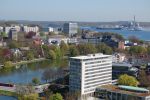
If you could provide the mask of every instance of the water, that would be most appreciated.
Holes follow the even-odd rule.
[[[17,100],[17,99],[13,97],[0,95],[0,100]]]
[[[82,29],[84,29],[98,32],[110,32],[117,33],[122,35],[126,38],[128,38],[130,36],[135,36],[139,38],[139,39],[146,40],[150,40],[150,30],[134,31],[126,30],[105,30],[97,29],[93,27],[82,27]]]
[[[57,61],[53,62],[47,61],[43,61],[35,63],[34,63],[23,65],[19,68],[17,69],[6,70],[5,72],[5,70],[1,70],[0,73],[0,82],[3,83],[11,83],[26,84],[31,83],[33,78],[35,77],[39,79],[40,79],[41,83],[42,83],[46,82],[41,79],[41,78],[44,71],[50,68],[55,69],[57,70],[58,68],[63,67],[67,67],[68,65],[67,60],[63,60],[61,61]]]

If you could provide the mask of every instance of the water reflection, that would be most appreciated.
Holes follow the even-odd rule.
[[[27,64],[22,65],[18,66],[16,67],[18,68],[5,69],[0,70],[0,82],[11,83],[20,83],[22,84],[31,83],[32,78],[36,77],[40,79],[42,84],[43,83],[46,82],[40,78],[42,78],[43,71],[44,72],[46,70],[52,69],[53,72],[55,70],[53,69],[63,68],[67,68],[68,66],[68,61],[65,59],[62,60],[52,61],[47,60],[39,62]]]

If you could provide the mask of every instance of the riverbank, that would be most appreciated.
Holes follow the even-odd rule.
[[[17,98],[17,94],[14,92],[12,92],[8,91],[0,90],[0,95],[9,96],[15,98]]]
[[[17,62],[16,63],[12,63],[14,67],[15,66],[25,64],[31,63],[38,62],[46,60],[46,58],[39,58],[37,59],[29,60]]]

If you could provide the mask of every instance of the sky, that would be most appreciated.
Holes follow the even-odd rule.
[[[0,0],[0,20],[23,20],[42,21],[79,21],[96,22],[100,22],[119,21],[128,21],[132,20],[134,15],[136,16],[136,20],[139,21],[146,22],[150,22],[150,0]]]

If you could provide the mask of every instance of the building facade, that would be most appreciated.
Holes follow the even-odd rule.
[[[77,23],[65,23],[63,27],[63,32],[69,34],[69,36],[72,36],[78,32],[78,27]]]
[[[24,26],[23,29],[23,31],[27,33],[32,31],[33,32],[38,33],[39,31],[39,27],[37,26],[32,27],[26,26]]]
[[[18,39],[18,33],[16,29],[12,28],[11,30],[10,28],[9,37],[12,41],[13,40],[17,41]]]
[[[103,85],[110,84],[112,83],[112,56],[110,55],[104,55],[100,53],[101,54],[91,54],[84,56],[71,57],[70,60],[70,67],[69,84],[69,89],[71,92],[75,92],[76,91],[82,93],[80,94],[84,96],[88,95],[92,95],[95,91],[96,87]]]
[[[138,72],[139,72],[137,68],[132,66],[132,64],[126,63],[122,62],[124,63],[113,63],[112,66],[112,78],[114,79],[118,79],[120,75],[125,74],[126,74],[136,77],[138,76]]]

